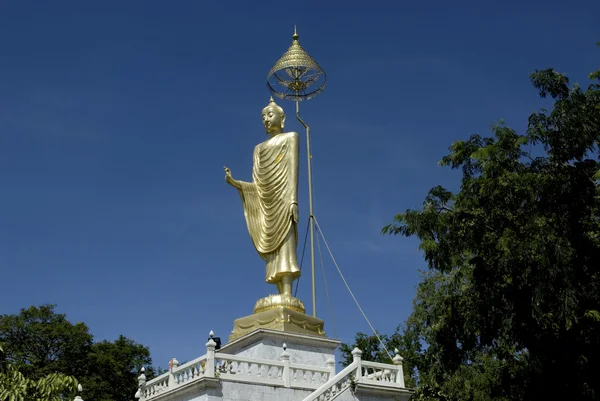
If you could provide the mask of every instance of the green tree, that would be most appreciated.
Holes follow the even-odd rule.
[[[105,341],[94,343],[88,358],[88,374],[81,379],[85,390],[85,398],[96,401],[130,401],[137,390],[138,383],[137,379],[142,366],[146,367],[146,375],[149,380],[155,376],[155,370],[151,367],[152,362],[148,348],[133,341],[121,335],[115,342]]]
[[[93,338],[85,324],[81,323],[71,324],[64,314],[59,314],[54,311],[55,305],[43,305],[38,308],[33,306],[22,310],[16,315],[0,315],[0,343],[4,343],[5,357],[6,361],[14,366],[27,377],[31,379],[36,379],[54,372],[59,372],[77,377],[81,377],[85,372],[85,367],[82,363],[90,352]]]
[[[3,358],[3,362],[0,366],[0,400],[13,401],[63,401],[64,397],[74,393],[77,389],[78,383],[76,379],[70,376],[58,373],[52,373],[37,379],[26,378],[23,374],[17,370],[13,364],[6,362],[3,347],[0,347],[0,354]]]
[[[421,210],[409,210],[396,216],[394,223],[384,228],[384,233],[417,237],[429,267],[418,287],[413,310],[404,329],[396,333],[406,346],[404,358],[413,365],[417,389],[416,398],[447,400],[530,400],[555,399],[600,400],[600,199],[600,167],[598,150],[600,145],[600,70],[589,75],[591,83],[586,89],[570,84],[566,76],[551,69],[533,72],[530,79],[542,98],[550,95],[554,102],[553,110],[536,112],[530,115],[526,132],[520,135],[501,122],[492,126],[493,137],[472,136],[466,141],[455,142],[439,164],[462,171],[461,187],[455,194],[439,186],[430,190]]]
[[[485,401],[516,400],[523,399],[523,384],[520,380],[524,361],[522,357],[511,344],[497,341],[491,345],[462,343],[462,338],[457,326],[470,333],[478,329],[470,325],[467,318],[472,313],[471,278],[468,270],[455,269],[451,273],[445,274],[434,270],[423,274],[413,305],[413,312],[407,321],[405,329],[400,335],[405,346],[405,359],[415,368],[412,372],[417,386],[415,398],[423,400],[472,400]],[[457,348],[465,353],[457,360]],[[447,368],[450,359],[452,368]]]
[[[146,375],[150,380],[155,374],[148,348],[123,336],[114,341],[93,342],[93,337],[84,323],[71,324],[64,314],[55,313],[55,305],[44,305],[39,307],[31,307],[21,310],[18,315],[0,315],[0,343],[4,344],[5,355],[0,359],[0,365],[11,367],[15,373],[33,381],[48,377],[56,379],[58,384],[66,376],[77,378],[83,385],[83,398],[98,401],[129,401],[137,391],[139,369],[146,367]],[[48,376],[56,373],[59,376]]]

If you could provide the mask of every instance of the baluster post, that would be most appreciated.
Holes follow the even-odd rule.
[[[169,370],[168,387],[171,388],[175,386],[176,386],[176,378],[174,372],[174,371],[178,366],[179,362],[177,361],[175,357],[174,357],[170,360],[169,365]]]
[[[393,361],[394,363],[397,367],[396,379],[396,383],[400,385],[401,387],[405,387],[404,377],[403,372],[403,358],[399,355],[399,351],[400,350],[396,349],[394,350],[395,354]]]
[[[85,401],[81,398],[82,386],[81,384],[80,384],[78,384],[78,394],[74,399],[74,401]]]
[[[326,361],[326,366],[329,370],[329,376],[328,380],[331,380],[336,374],[335,360],[331,357]]]
[[[290,360],[290,355],[288,351],[287,353],[287,346],[284,342],[283,347],[283,351],[280,356],[280,358],[284,365],[283,369],[282,378],[284,383],[284,387],[289,388],[291,387],[291,383]]]
[[[359,348],[355,347],[352,352],[353,360],[353,362],[356,362],[358,366],[357,367],[357,371],[355,376],[356,380],[359,380],[362,376],[362,366],[361,362],[362,356],[362,352]]]
[[[140,376],[138,376],[138,389],[135,395],[135,398],[143,400],[145,398],[144,395],[145,386],[146,382],[145,369],[146,368],[142,367]]]
[[[207,352],[207,360],[204,374],[207,377],[211,377],[211,378],[215,376],[215,353],[216,343],[213,339],[214,333],[211,329],[209,336],[209,340],[206,344]]]

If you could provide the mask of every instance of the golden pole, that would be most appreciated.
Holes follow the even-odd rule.
[[[313,188],[311,159],[310,128],[301,118],[299,112],[299,101],[312,99],[325,89],[326,76],[324,71],[318,64],[302,47],[299,42],[299,36],[294,25],[294,31],[292,44],[271,69],[267,76],[267,86],[274,95],[283,99],[296,100],[296,116],[298,120],[306,129],[309,190],[309,221],[311,253],[312,289],[313,317],[317,316],[316,293],[315,252],[314,253],[315,221],[313,209]],[[285,90],[275,89],[279,87]]]
[[[298,120],[306,129],[307,147],[308,185],[309,183],[309,221],[311,256],[312,289],[312,294],[313,316],[317,317],[316,308],[316,280],[315,269],[314,246],[314,224],[312,184],[312,172],[311,161],[312,157],[310,143],[310,128],[301,118],[299,112],[299,101],[296,101],[296,116]]]

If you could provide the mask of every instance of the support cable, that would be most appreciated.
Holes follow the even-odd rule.
[[[337,269],[344,283],[355,303],[373,332],[376,337],[382,346],[389,358],[393,361],[391,354],[370,322],[357,300],[349,286],[336,261],[327,242],[319,224],[315,216],[314,218],[315,224],[317,229],[320,234],[333,262]]]
[[[308,221],[306,230],[305,235],[304,243],[301,258],[300,265],[299,267],[301,272],[302,270],[302,265],[305,253],[308,236],[308,232],[310,221]],[[298,291],[299,283],[301,276],[300,276],[296,282],[296,288],[294,293],[294,297],[296,297]]]
[[[317,244],[321,265],[326,294],[329,309],[334,333],[334,338],[338,338],[337,333],[333,312],[332,305],[330,298],[326,276],[325,271],[323,259],[320,243],[319,236],[319,232],[317,232],[316,235]]]

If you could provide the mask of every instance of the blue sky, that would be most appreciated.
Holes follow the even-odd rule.
[[[420,270],[426,267],[415,240],[381,236],[380,230],[397,212],[420,206],[429,188],[439,184],[456,189],[460,174],[436,165],[451,143],[475,133],[488,134],[491,122],[504,118],[508,125],[522,131],[530,112],[549,104],[540,100],[527,79],[532,70],[553,67],[585,85],[588,73],[600,66],[599,2],[513,2],[336,2],[278,2],[160,1],[36,2],[21,0],[0,5],[0,250],[0,313],[15,313],[24,306],[53,303],[73,321],[85,321],[98,341],[123,334],[150,347],[155,364],[166,366],[171,356],[187,361],[203,354],[208,331],[227,339],[234,319],[251,313],[255,300],[277,290],[264,283],[265,267],[251,245],[237,192],[224,182],[223,164],[230,167],[235,178],[250,181],[253,145],[265,139],[259,113],[270,97],[264,81],[270,68],[291,43],[293,25],[297,23],[301,43],[328,73],[328,87],[319,97],[301,105],[303,117],[312,128],[315,214],[350,285],[376,329],[390,333],[409,315]],[[318,264],[318,315],[325,320],[328,334],[349,342],[357,331],[370,331],[328,258],[324,256],[335,327],[330,314]],[[307,217],[306,152],[301,148],[300,201],[302,242]],[[298,295],[311,311],[309,263],[306,258]],[[303,132],[293,117],[293,103],[279,101],[289,115],[286,128]]]

